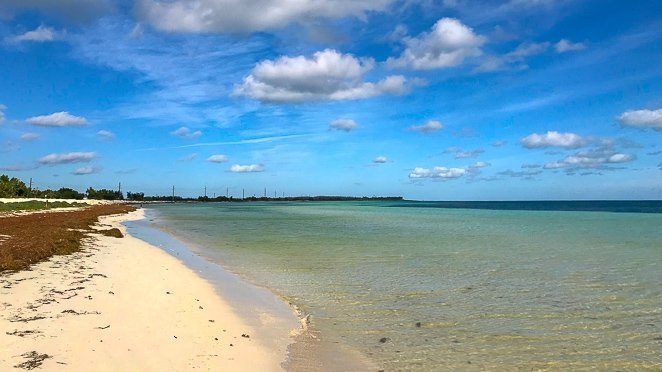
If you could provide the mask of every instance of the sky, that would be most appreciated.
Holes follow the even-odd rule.
[[[263,195],[316,195],[393,196],[429,200],[661,199],[662,187],[662,2],[594,0],[144,0],[1,0],[0,5],[0,173],[29,180],[38,188],[108,188],[162,195],[170,194],[173,187],[182,196],[215,195]]]

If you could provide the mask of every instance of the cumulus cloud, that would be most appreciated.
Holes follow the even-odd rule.
[[[635,155],[620,152],[614,149],[613,143],[607,143],[592,149],[578,152],[572,155],[567,156],[563,159],[545,164],[543,168],[549,170],[563,169],[567,174],[573,174],[579,170],[593,169],[606,170],[614,169],[614,165],[630,162],[636,159]]]
[[[443,152],[449,154],[454,154],[454,159],[474,158],[478,156],[483,153],[484,153],[484,149],[480,148],[468,151],[458,147],[449,147]]]
[[[38,134],[34,133],[23,133],[20,137],[21,140],[24,141],[33,141],[39,139],[40,137]]]
[[[395,68],[410,68],[416,70],[427,70],[453,67],[462,63],[467,58],[482,55],[481,47],[487,39],[474,33],[473,30],[456,19],[450,18],[442,18],[435,23],[429,32],[425,32],[416,37],[406,37],[402,40],[406,48],[398,58],[391,57],[386,62],[388,66]]]
[[[414,125],[407,128],[411,131],[420,132],[418,133],[428,134],[436,132],[440,130],[444,127],[442,123],[440,121],[436,120],[430,120],[425,123],[426,124],[420,125]]]
[[[105,140],[112,140],[116,138],[115,134],[110,131],[106,130],[100,130],[97,133],[97,135],[100,139]]]
[[[330,100],[335,101],[364,99],[384,94],[393,94],[400,95],[410,91],[411,84],[403,76],[395,75],[389,76],[377,82],[364,82],[364,75],[374,67],[374,60],[367,58],[359,59],[349,54],[342,54],[334,50],[327,49],[314,53],[311,59],[304,56],[291,57],[283,56],[275,60],[266,60],[258,63],[244,79],[242,84],[236,85],[233,94],[237,96],[243,96],[265,102],[280,103],[291,103],[320,100]]]
[[[235,164],[236,165],[232,165],[229,169],[230,172],[241,173],[261,172],[264,171],[264,166],[260,164],[243,165],[239,165]]]
[[[52,114],[48,115],[38,116],[28,118],[26,121],[29,124],[37,126],[55,127],[78,126],[82,126],[87,124],[88,122],[86,118],[72,115],[65,111],[60,112],[56,112]]]
[[[100,172],[101,169],[96,167],[90,166],[86,166],[84,167],[80,167],[76,169],[72,173],[72,174],[77,175],[87,175]]]
[[[562,53],[582,50],[586,48],[585,44],[580,42],[574,43],[566,39],[562,39],[554,45],[555,51],[558,53]]]
[[[333,130],[343,131],[345,132],[349,132],[358,127],[358,125],[354,120],[350,119],[343,118],[339,118],[339,119],[334,120],[329,123],[329,128]]]
[[[77,163],[88,162],[92,160],[96,157],[96,153],[92,152],[70,152],[68,153],[54,153],[47,155],[43,157],[38,160],[39,163],[45,165],[53,165],[60,164]]]
[[[217,163],[223,163],[228,161],[228,157],[225,155],[220,154],[216,154],[209,157],[207,159],[208,162]]]
[[[468,173],[465,168],[450,168],[438,166],[431,169],[427,168],[417,167],[412,170],[409,175],[409,178],[414,179],[428,178],[445,179],[456,179],[461,177]]]
[[[381,164],[386,163],[388,162],[388,158],[384,156],[377,156],[374,160],[373,158],[373,163],[377,164]]]
[[[633,110],[623,112],[617,119],[621,124],[622,126],[626,126],[638,128],[651,128],[657,131],[662,131],[662,109],[651,110],[645,109]]]
[[[183,126],[172,132],[171,131],[171,135],[184,139],[193,140],[199,138],[202,134],[202,132],[198,130],[197,131],[193,131],[187,127]]]
[[[556,131],[548,131],[547,133],[541,134],[534,133],[522,138],[520,142],[522,146],[529,149],[540,148],[557,147],[569,149],[573,149],[581,147],[586,143],[585,139],[578,135],[573,133],[560,133]]]
[[[34,30],[25,32],[25,33],[15,36],[10,41],[17,42],[22,42],[26,41],[35,42],[41,42],[52,41],[56,39],[58,35],[56,31],[52,28],[41,25]]]
[[[362,17],[367,11],[382,11],[395,0],[248,0],[241,1],[233,0],[138,0],[136,6],[137,13],[140,18],[158,29],[168,31],[191,32],[245,32],[262,31],[282,28],[291,23],[304,23],[313,22],[320,19],[336,19],[349,16]]]

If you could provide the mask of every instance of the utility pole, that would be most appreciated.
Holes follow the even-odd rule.
[[[207,188],[205,185],[204,190],[204,196],[206,199],[207,195]]]
[[[264,191],[264,196],[266,199],[267,195],[267,190],[265,186]]]
[[[226,198],[229,198],[229,187],[226,187]]]
[[[245,189],[242,188],[242,199],[245,199]]]
[[[175,187],[173,184],[172,189],[172,201],[174,204],[175,196]]]
[[[121,195],[122,190],[121,192],[122,189],[121,186],[121,182],[120,181],[118,187],[118,191]]]
[[[30,178],[29,183],[29,190],[32,191],[32,178]]]

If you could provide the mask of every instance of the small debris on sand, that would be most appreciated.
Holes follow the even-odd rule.
[[[22,354],[21,356],[27,359],[26,361],[19,364],[14,367],[17,368],[30,370],[38,368],[42,365],[44,360],[51,358],[51,356],[47,354],[40,354],[36,351],[33,351]]]

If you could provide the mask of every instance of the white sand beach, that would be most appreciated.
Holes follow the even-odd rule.
[[[207,282],[175,258],[160,249],[126,234],[122,221],[142,218],[142,210],[128,214],[101,218],[101,225],[119,228],[126,236],[117,238],[94,234],[82,251],[66,256],[55,256],[26,270],[0,276],[0,371],[39,366],[45,370],[103,371],[107,370],[180,371],[192,369],[246,371],[279,371],[286,355],[263,345],[259,336]]]

